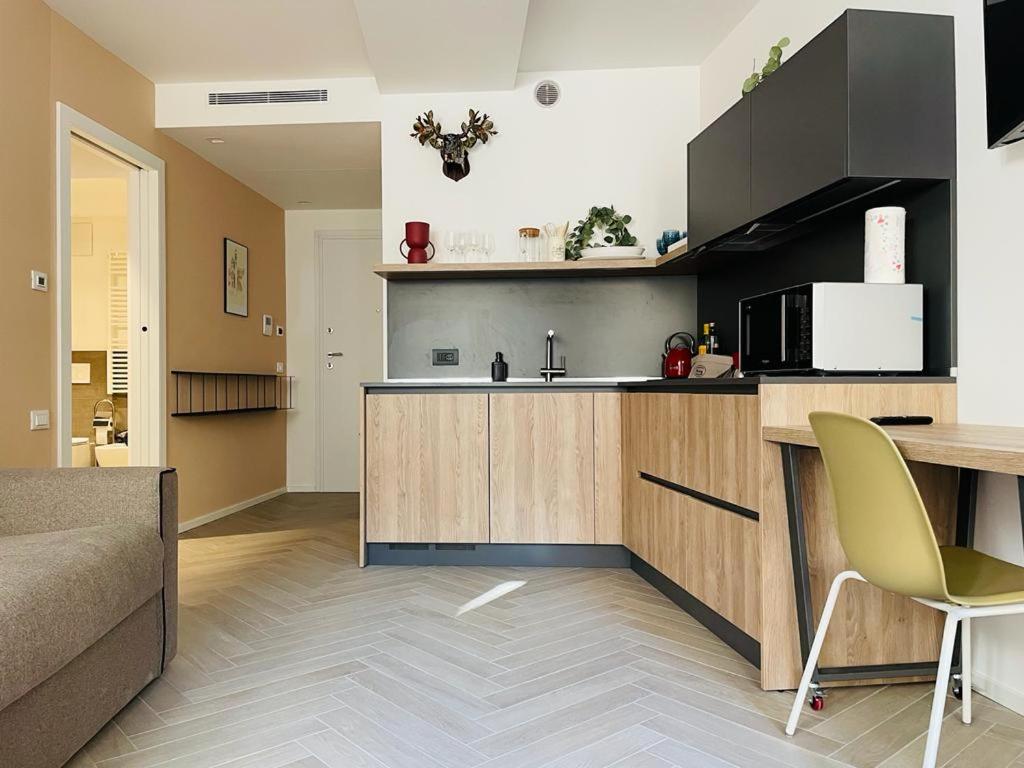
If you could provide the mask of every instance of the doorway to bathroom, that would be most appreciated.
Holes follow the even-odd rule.
[[[165,442],[163,161],[68,107],[58,103],[57,170],[57,247],[54,289],[57,293],[58,396],[57,401],[57,457],[59,466],[141,466],[165,464]]]
[[[129,395],[128,280],[129,265],[128,222],[128,185],[134,166],[81,138],[71,137],[70,243],[71,249],[71,466],[127,466],[129,462]]]

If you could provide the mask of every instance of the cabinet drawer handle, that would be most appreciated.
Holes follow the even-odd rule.
[[[733,503],[672,482],[642,471],[638,474],[641,479],[669,490],[683,494],[712,506],[722,509],[755,521],[759,521],[759,513],[755,511]]]

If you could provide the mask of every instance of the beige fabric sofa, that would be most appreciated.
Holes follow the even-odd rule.
[[[7,768],[59,768],[146,685],[161,673],[176,651],[177,605],[177,476],[174,470],[154,468],[0,470],[0,766]]]

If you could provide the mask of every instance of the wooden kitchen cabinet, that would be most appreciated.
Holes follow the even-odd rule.
[[[431,394],[367,395],[365,404],[366,526],[368,542],[408,543],[484,543],[489,540],[488,495],[488,396],[484,394]]]
[[[490,539],[492,543],[595,544],[594,393],[532,393],[495,393],[490,395],[490,496],[491,522]]]
[[[622,544],[622,510],[623,498],[622,475],[622,427],[621,394],[617,392],[599,392],[594,394],[594,462],[595,544]]]
[[[622,401],[623,441],[623,544],[707,607],[755,639],[760,636],[760,528],[755,514],[759,506],[760,416],[756,395],[660,393],[627,393]]]
[[[623,422],[626,426],[625,441],[630,447],[624,472],[644,472],[658,478],[751,510],[759,507],[760,416],[757,395],[657,393],[629,393],[624,396]]]

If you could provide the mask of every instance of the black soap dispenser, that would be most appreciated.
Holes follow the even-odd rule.
[[[508,372],[508,365],[504,360],[502,352],[496,352],[495,360],[492,362],[491,369],[492,382],[504,382],[507,380]]]

